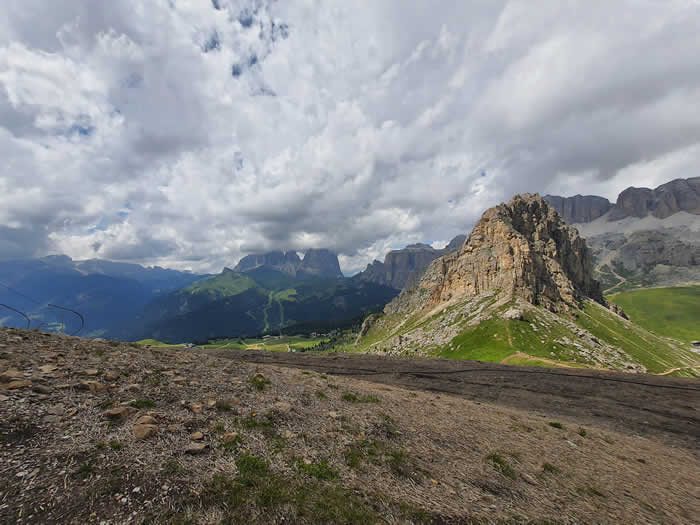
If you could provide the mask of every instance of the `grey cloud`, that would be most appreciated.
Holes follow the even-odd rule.
[[[250,252],[328,247],[342,254],[346,272],[357,270],[388,249],[412,242],[445,240],[468,231],[484,209],[520,191],[590,192],[590,186],[611,195],[629,183],[655,185],[660,179],[693,175],[700,164],[700,6],[685,1],[532,3],[523,1],[442,3],[394,0],[352,3],[334,0],[311,7],[302,2],[228,1],[190,3],[131,0],[120,2],[9,0],[0,5],[0,246],[5,254],[36,255],[58,250],[77,258],[96,256],[216,272]],[[118,215],[127,200],[132,205],[127,217]]]

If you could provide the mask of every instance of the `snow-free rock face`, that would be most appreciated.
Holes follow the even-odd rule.
[[[635,217],[642,218],[648,215],[663,219],[679,212],[684,211],[693,214],[700,214],[700,177],[684,179],[677,179],[653,189],[630,187],[623,191],[618,197],[615,207],[610,215],[609,220],[618,220],[627,217]]]
[[[310,277],[326,279],[342,279],[343,275],[340,269],[338,258],[336,254],[326,249],[309,249],[306,252],[302,261],[297,270],[299,277]]]
[[[509,202],[487,210],[477,224],[460,251],[437,259],[430,266],[416,287],[406,290],[386,307],[387,313],[407,312],[433,308],[484,293],[489,290],[499,290],[511,297],[518,297],[534,305],[540,305],[554,312],[567,311],[585,296],[604,304],[599,284],[592,276],[593,268],[590,253],[576,229],[569,227],[549,204],[538,195],[524,194],[515,197]]]
[[[234,269],[235,272],[246,272],[263,266],[272,269],[294,276],[301,261],[296,253],[292,251],[285,253],[281,251],[275,251],[262,254],[254,254],[248,255],[242,258]]]
[[[466,239],[466,235],[459,235],[454,238],[443,249],[436,249],[429,245],[420,243],[409,245],[402,249],[393,250],[386,254],[384,262],[374,261],[362,272],[356,275],[355,279],[362,281],[385,285],[399,290],[412,287],[418,282],[432,261],[442,256],[456,251],[462,247]]]
[[[233,271],[242,273],[263,267],[301,278],[341,279],[343,277],[336,254],[326,249],[308,249],[302,261],[295,251],[282,252],[277,251],[260,254],[253,254],[243,257]]]
[[[592,221],[600,217],[609,211],[614,206],[606,198],[592,195],[576,195],[572,197],[566,197],[547,195],[542,197],[552,206],[568,224],[587,223]]]

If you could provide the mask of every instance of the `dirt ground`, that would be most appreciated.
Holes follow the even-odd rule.
[[[698,428],[696,418],[684,424],[674,421],[698,406],[696,383],[666,378],[613,374],[606,381],[581,373],[520,368],[464,362],[392,360],[359,356],[317,356],[233,351],[223,358],[192,351],[92,340],[0,328],[0,523],[43,524],[306,524],[325,523],[368,524],[697,523],[700,515]],[[643,399],[652,416],[646,426],[640,420],[644,412]],[[262,365],[253,360],[279,360]]]
[[[573,417],[582,423],[600,425],[633,435],[652,436],[693,448],[700,448],[700,380],[598,371],[516,366],[475,361],[417,358],[391,358],[373,355],[353,354],[315,354],[250,351],[210,351],[213,355],[244,362],[273,364],[359,379],[416,390],[449,394],[480,402],[527,410],[551,416]]]

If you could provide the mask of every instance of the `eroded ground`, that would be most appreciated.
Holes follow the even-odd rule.
[[[685,434],[657,432],[635,437],[633,427],[623,425],[618,431],[589,419],[516,408],[502,399],[420,391],[399,386],[269,364],[258,364],[166,348],[149,348],[2,329],[0,339],[0,523],[330,523],[470,523],[550,521],[557,523],[604,522],[692,523],[699,514],[698,495],[697,421],[691,421]],[[697,406],[697,392],[685,389],[673,395]]]

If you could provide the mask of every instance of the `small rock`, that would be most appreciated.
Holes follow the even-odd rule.
[[[7,382],[11,381],[15,379],[19,379],[24,378],[24,374],[16,369],[10,369],[0,374],[0,382]]]
[[[292,407],[292,405],[288,402],[281,401],[274,404],[274,408],[277,410],[281,412],[287,412],[291,411]]]
[[[192,412],[196,414],[202,413],[203,409],[203,405],[198,403],[191,403],[189,407]]]
[[[171,381],[174,383],[183,383],[187,381],[188,380],[184,377],[180,376],[175,378]]]
[[[190,454],[199,454],[203,452],[207,449],[208,445],[209,444],[203,443],[194,443],[190,445],[185,449],[185,453]]]
[[[132,414],[137,411],[134,408],[126,406],[122,406],[104,411],[102,415],[106,418],[115,420],[118,419],[126,419]]]
[[[292,439],[295,435],[292,431],[288,430],[285,430],[282,434],[282,436],[286,439]]]
[[[9,383],[4,385],[0,385],[0,389],[9,390],[24,388],[32,386],[32,382],[28,380],[23,380],[21,381],[12,381]]]
[[[51,387],[44,385],[34,385],[32,388],[33,391],[38,393],[45,394],[50,394],[52,391]]]
[[[520,475],[523,480],[527,483],[534,486],[538,485],[538,483],[536,479],[530,475],[526,473],[521,473]]]
[[[63,415],[65,411],[65,406],[61,403],[55,405],[48,408],[47,411],[48,414],[57,415]]]
[[[104,379],[108,381],[115,381],[117,380],[119,376],[115,373],[111,371],[109,371],[104,374]]]
[[[2,402],[6,401],[10,399],[9,397],[4,395],[0,395],[0,402]]]
[[[191,433],[190,439],[193,440],[202,440],[204,437],[203,433],[198,431],[192,434]]]
[[[154,425],[157,423],[156,419],[152,416],[148,415],[144,415],[137,419],[136,424],[149,425]]]
[[[67,384],[67,383],[65,384],[60,384],[56,385],[56,388],[59,389],[68,389],[72,387],[72,384]]]
[[[222,440],[226,442],[230,442],[235,441],[238,437],[238,433],[236,432],[231,432],[223,434],[222,439]]]
[[[135,391],[140,389],[140,385],[135,383],[125,386],[124,389],[126,391]]]
[[[99,374],[99,370],[95,369],[87,369],[82,372],[84,376],[85,375],[90,376],[95,376]]]
[[[91,392],[95,393],[96,392],[100,392],[105,391],[107,387],[103,383],[96,381],[88,381],[87,384],[90,391]]]
[[[212,399],[208,399],[206,403],[208,408],[212,408],[216,406],[216,400]]]
[[[329,417],[336,419],[340,416],[339,415],[337,412],[333,411],[329,411],[328,414]]]
[[[44,373],[48,373],[54,371],[58,368],[56,365],[44,365],[39,367],[39,370]]]
[[[156,433],[158,429],[157,425],[151,424],[134,424],[133,429],[134,435],[136,439],[146,439]]]

